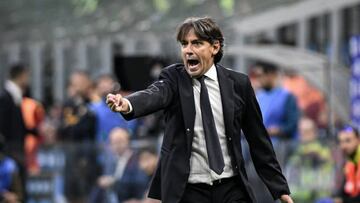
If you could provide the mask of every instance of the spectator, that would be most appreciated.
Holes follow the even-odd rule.
[[[4,150],[5,142],[4,137],[0,136],[0,202],[9,203],[20,203],[23,197],[23,189],[21,183],[21,179],[18,172],[19,172],[16,164],[14,160],[6,155],[5,156]]]
[[[347,159],[344,168],[344,179],[342,187],[334,201],[336,203],[360,203],[360,160],[359,131],[355,127],[347,126],[338,132],[338,137],[340,147]]]
[[[26,172],[25,167],[24,141],[26,133],[27,133],[22,114],[21,109],[21,104],[23,99],[23,95],[29,84],[30,73],[27,67],[21,64],[17,64],[10,67],[9,78],[5,83],[4,89],[0,93],[0,134],[5,140],[6,146],[5,150],[6,154],[13,158],[17,162],[20,175],[22,180],[23,186],[25,185]],[[25,194],[23,199],[26,199]]]
[[[39,168],[39,175],[51,176],[53,183],[53,197],[56,203],[60,203],[65,202],[64,191],[64,172],[66,160],[65,153],[63,149],[57,141],[56,125],[50,121],[46,120],[40,125],[39,132],[43,140],[42,144],[39,148],[37,152],[37,157]]]
[[[258,97],[260,106],[263,113],[265,126],[266,126],[270,136],[271,136],[273,141],[281,139],[292,138],[296,135],[297,131],[297,123],[299,119],[299,111],[295,97],[289,92],[279,85],[279,78],[278,67],[270,63],[260,62],[255,65],[259,67],[262,71],[259,78],[262,90],[258,92],[257,97]]]
[[[314,87],[302,76],[293,71],[287,71],[283,79],[282,83],[283,87],[293,94],[297,98],[297,102],[299,107],[302,111],[304,115],[314,120],[318,127],[325,127],[320,118],[319,118],[322,113],[326,110],[326,104],[322,92]]]
[[[263,121],[272,141],[280,163],[283,165],[286,159],[285,154],[289,153],[287,147],[290,141],[294,140],[297,132],[297,125],[300,113],[297,104],[295,97],[289,92],[279,85],[278,75],[278,67],[272,63],[260,62],[255,65],[263,71],[257,73],[260,74],[259,81],[262,89],[257,92],[257,97],[263,116]]]
[[[89,102],[89,90],[91,86],[91,81],[87,73],[82,71],[76,71],[71,74],[68,89],[68,98],[64,105],[62,113],[62,122],[61,126],[59,130],[59,134],[63,140],[70,141],[94,141],[95,133],[95,125],[96,119],[93,113],[89,110],[88,106]]]
[[[141,199],[147,186],[148,179],[145,173],[139,168],[138,159],[134,152],[129,147],[129,133],[124,129],[118,128],[114,128],[111,132],[109,137],[110,141],[111,154],[107,158],[104,165],[103,175],[98,178],[97,187],[93,191],[91,198],[91,202],[117,202],[121,203],[126,200],[133,199]]]
[[[102,75],[97,79],[96,84],[96,91],[101,99],[100,101],[94,102],[90,105],[90,109],[95,113],[96,119],[96,143],[100,146],[104,145],[104,144],[108,143],[108,137],[110,132],[113,128],[118,127],[128,129],[128,122],[118,114],[110,110],[105,102],[106,96],[109,93],[113,92],[115,88],[113,88],[120,85],[109,75]]]
[[[95,178],[98,174],[96,158],[97,149],[94,147],[95,129],[96,118],[89,108],[90,99],[89,98],[89,93],[91,86],[91,81],[87,73],[83,71],[76,71],[71,74],[68,89],[68,98],[63,107],[62,114],[62,120],[58,132],[59,138],[68,143],[66,150],[65,179],[65,193],[70,202],[82,202],[89,197],[87,196],[91,190],[93,184],[95,184]]]
[[[295,202],[300,203],[307,203],[314,202],[323,198],[330,196],[333,188],[331,183],[333,178],[333,164],[330,150],[319,142],[318,137],[318,133],[316,125],[313,120],[303,117],[299,122],[299,135],[300,143],[294,153],[290,158],[285,168],[285,174],[288,179],[290,188],[292,189],[292,196]]]
[[[252,68],[252,70],[255,74],[255,78],[253,77],[252,84],[256,89],[256,94],[262,114],[264,124],[269,134],[278,160],[280,165],[284,167],[292,148],[292,143],[297,132],[297,123],[300,114],[296,103],[295,97],[290,93],[281,87],[279,81],[279,71],[277,66],[273,64],[264,62],[257,62]],[[248,163],[247,168],[249,179],[253,186],[256,194],[262,194],[257,197],[258,202],[272,203],[273,201],[270,194],[256,172],[252,161],[250,158],[249,149],[248,145],[242,142],[242,146],[245,151],[245,159]]]
[[[33,174],[37,173],[39,169],[38,164],[36,159],[36,155],[39,144],[38,128],[43,120],[45,116],[45,111],[42,105],[37,101],[33,99],[28,97],[24,97],[21,105],[24,122],[28,132],[25,138],[25,152],[26,164],[26,168],[29,174]]]
[[[139,156],[139,165],[142,171],[143,170],[145,172],[148,177],[149,183],[151,178],[152,177],[156,170],[158,160],[158,156],[155,150],[151,149],[145,149],[143,150],[142,150]],[[142,199],[132,199],[125,202],[123,203],[159,203],[160,201],[155,199],[147,198],[147,193],[148,191],[147,190]]]

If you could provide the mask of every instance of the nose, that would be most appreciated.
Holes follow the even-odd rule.
[[[183,51],[186,56],[190,56],[193,55],[193,50],[191,45],[188,45],[184,47],[183,50]]]

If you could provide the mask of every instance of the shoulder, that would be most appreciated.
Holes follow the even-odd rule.
[[[225,73],[232,79],[237,83],[240,83],[242,85],[246,84],[250,82],[249,79],[248,75],[244,73],[233,70],[234,69],[227,68],[221,65],[217,64],[218,68],[222,68],[220,69]]]
[[[236,70],[225,67],[221,65],[217,64],[218,67],[220,68],[227,74],[231,77],[244,80],[247,80],[248,78],[247,74],[240,72],[236,71]]]
[[[8,104],[12,103],[12,97],[8,91],[4,89],[0,91],[0,101],[2,104],[6,104],[4,103]]]
[[[160,74],[159,79],[169,79],[171,81],[175,81],[177,77],[179,77],[181,74],[185,69],[183,64],[177,63],[175,64],[173,64],[164,68],[163,69]]]
[[[10,98],[11,96],[9,92],[5,89],[1,89],[3,90],[0,90],[0,98],[4,99],[5,98]]]
[[[293,101],[291,100],[296,100],[296,98],[294,94],[288,90],[282,87],[279,87],[278,90],[279,92],[288,98],[288,100]]]
[[[184,70],[184,65],[180,63],[177,63],[170,65],[164,68],[163,68],[162,72],[171,72],[169,73],[174,72],[178,72],[182,70],[183,68]]]

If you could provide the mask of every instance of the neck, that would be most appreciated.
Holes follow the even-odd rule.
[[[19,88],[22,90],[20,83],[16,80],[9,80]]]

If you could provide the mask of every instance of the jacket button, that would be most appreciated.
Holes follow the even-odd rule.
[[[188,132],[190,132],[190,129],[188,128],[185,130]]]
[[[232,139],[230,136],[228,139],[231,143]]]

